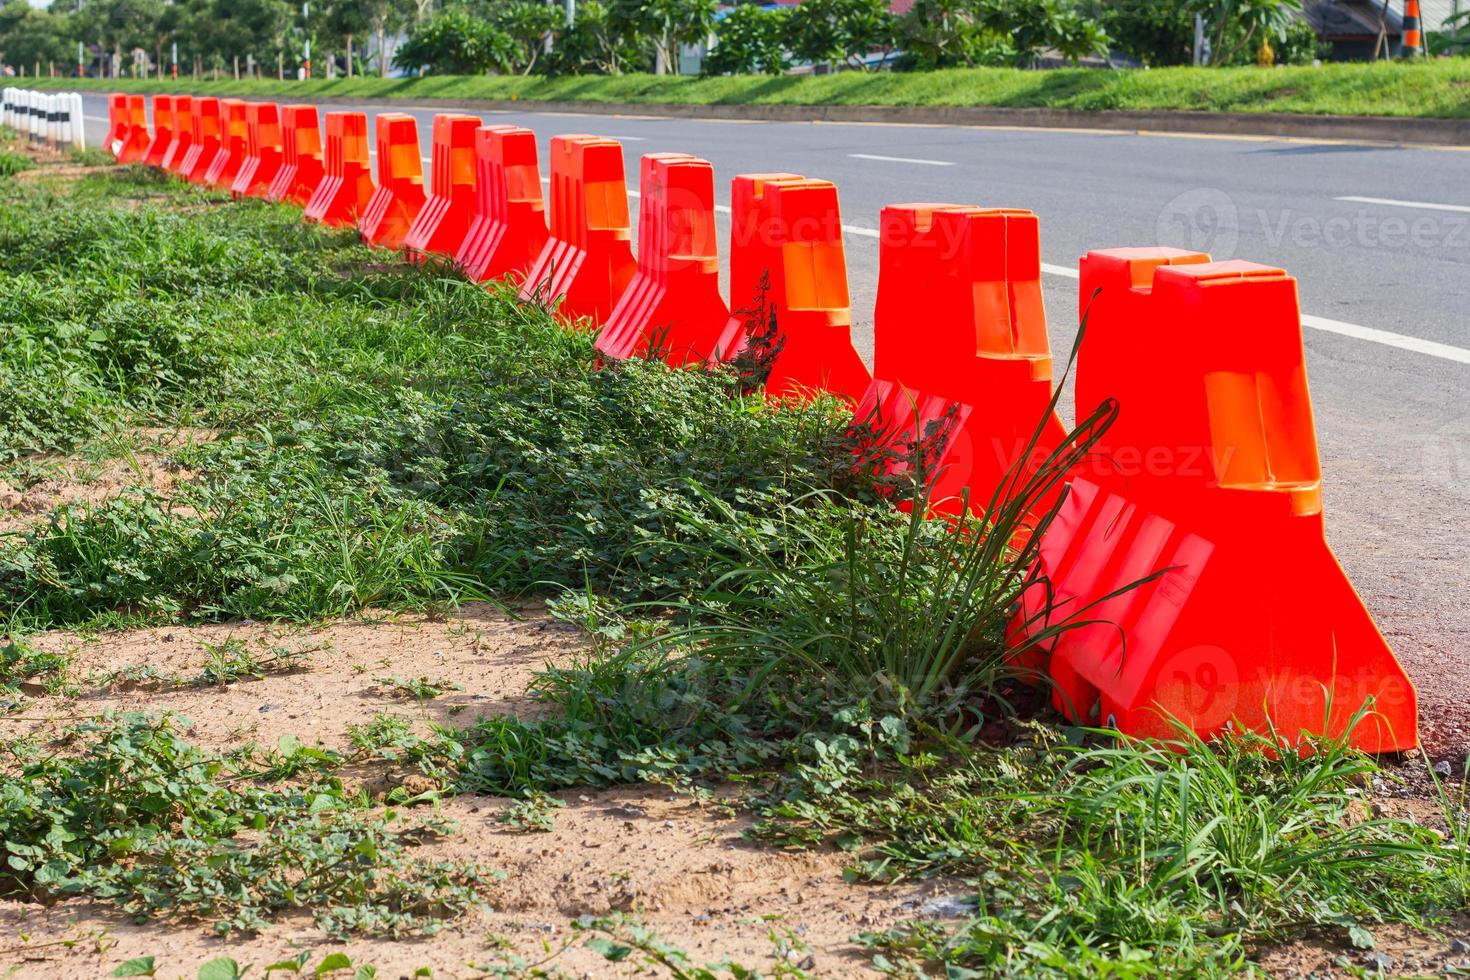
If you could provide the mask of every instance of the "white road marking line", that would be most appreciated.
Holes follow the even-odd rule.
[[[1442,359],[1470,365],[1470,350],[1419,338],[1316,316],[1303,314],[1301,319],[1304,326],[1337,334],[1431,356]]]
[[[1470,213],[1470,206],[1401,200],[1361,196],[1343,196],[1332,198],[1338,201],[1401,207],[1416,209],[1446,211],[1462,213]]]
[[[1081,278],[1078,270],[1070,267],[1057,265],[1046,263],[1041,263],[1040,268],[1043,273],[1075,279]]]
[[[946,167],[957,165],[953,162],[919,158],[911,158],[858,153],[850,153],[847,157],[859,159],[875,161]]]
[[[105,123],[109,123],[112,121],[105,117],[92,116],[83,114],[84,120]]]

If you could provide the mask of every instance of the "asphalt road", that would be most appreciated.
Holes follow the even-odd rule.
[[[1077,326],[1076,259],[1089,249],[1163,243],[1279,266],[1299,279],[1330,540],[1364,600],[1420,687],[1426,745],[1436,754],[1462,758],[1470,744],[1470,410],[1470,153],[1465,150],[1108,132],[814,123],[746,123],[624,116],[497,112],[483,118],[529,126],[545,143],[556,133],[588,132],[625,141],[628,174],[636,189],[638,154],[678,150],[707,158],[723,178],[742,172],[788,171],[835,181],[842,199],[856,345],[869,358],[879,209],[890,202],[931,201],[1027,208],[1039,214],[1052,345],[1060,360],[1071,347]],[[88,141],[99,146],[105,131],[105,97],[85,95]],[[328,108],[407,111],[417,115],[426,158],[434,108],[366,105]],[[1263,564],[1286,556],[1262,554]]]

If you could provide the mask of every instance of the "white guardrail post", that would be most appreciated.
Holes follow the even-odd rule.
[[[43,140],[53,147],[71,146],[78,150],[85,149],[85,129],[81,94],[76,92],[49,94],[8,86],[0,90],[0,123],[35,140]]]

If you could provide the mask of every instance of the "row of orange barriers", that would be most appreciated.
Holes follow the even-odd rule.
[[[511,279],[523,298],[598,329],[595,348],[608,361],[656,355],[676,365],[733,364],[777,400],[830,391],[855,405],[855,422],[891,448],[888,466],[902,469],[916,446],[934,467],[934,510],[984,512],[1034,476],[1068,440],[1058,416],[1042,289],[1038,220],[1030,211],[929,203],[886,206],[881,215],[872,372],[853,349],[841,214],[835,185],[791,173],[745,174],[732,179],[729,302],[720,293],[714,171],[709,162],[683,153],[651,153],[641,159],[638,249],[634,253],[622,146],[591,134],[551,139],[547,214],[534,132],[458,114],[434,119],[430,187],[424,185],[417,124],[409,114],[377,115],[375,182],[363,113],[328,112],[323,151],[315,107],[157,96],[150,137],[139,96],[111,100],[112,145],[119,160],[164,167],[194,181],[303,206],[308,220],[357,228],[365,241],[421,261],[431,254],[451,259],[474,280]],[[1009,635],[1018,662],[1045,668],[1057,708],[1073,719],[1144,736],[1168,736],[1175,721],[1208,736],[1232,726],[1273,731],[1291,741],[1308,732],[1345,734],[1369,752],[1404,750],[1417,744],[1416,692],[1324,541],[1318,455],[1307,387],[1295,281],[1278,269],[1163,248],[1093,251],[1081,260],[1081,292],[1087,331],[1077,357],[1076,417],[1112,401],[1118,412],[1091,456],[1035,505],[1049,520]],[[1356,727],[1351,719],[1367,702],[1373,711]]]

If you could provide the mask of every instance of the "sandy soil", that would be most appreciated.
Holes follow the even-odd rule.
[[[329,952],[344,951],[356,962],[376,965],[380,977],[408,976],[427,965],[436,977],[473,977],[516,954],[533,963],[552,955],[552,964],[574,976],[621,976],[643,970],[638,956],[616,966],[582,945],[586,937],[573,926],[580,918],[632,912],[663,941],[685,949],[696,964],[728,960],[767,970],[782,955],[822,976],[862,976],[870,973],[849,936],[930,911],[937,915],[956,908],[941,886],[863,887],[843,882],[839,854],[790,854],[746,844],[739,835],[749,822],[717,807],[671,798],[667,793],[636,787],[607,792],[558,794],[566,801],[550,833],[523,834],[510,831],[497,818],[504,801],[468,797],[443,803],[440,811],[459,822],[463,835],[427,849],[432,857],[471,858],[508,876],[487,895],[490,908],[461,920],[429,940],[337,942],[322,936],[303,913],[256,937],[226,941],[214,937],[207,927],[134,925],[106,908],[78,899],[47,909],[0,902],[0,970],[18,963],[21,977],[90,978],[106,974],[116,964],[136,956],[155,955],[161,976],[193,976],[199,963],[221,955],[260,966],[310,948],[318,961]],[[778,946],[772,936],[794,938],[796,946]]]
[[[587,948],[573,925],[580,917],[628,912],[701,964],[727,958],[764,969],[785,954],[823,976],[858,976],[866,970],[851,936],[923,913],[956,912],[963,886],[943,883],[878,887],[847,884],[840,852],[796,853],[748,844],[741,837],[750,820],[716,800],[699,802],[654,787],[636,786],[603,792],[565,791],[550,833],[521,833],[499,819],[509,801],[469,796],[442,801],[437,808],[461,826],[461,835],[424,847],[424,857],[469,860],[506,877],[485,896],[490,906],[427,940],[335,942],[319,933],[304,913],[254,938],[217,940],[207,923],[131,923],[107,907],[76,899],[51,907],[0,900],[0,976],[94,978],[133,956],[155,955],[161,976],[193,977],[199,963],[224,954],[259,967],[310,948],[318,960],[335,950],[378,968],[380,977],[408,976],[425,965],[442,977],[478,976],[513,954],[534,962],[556,953],[549,965],[574,976],[614,976],[644,968],[637,956],[615,966]],[[35,638],[37,647],[70,654],[77,688],[60,697],[38,691],[0,722],[3,735],[48,734],[107,710],[172,710],[190,717],[192,741],[215,750],[273,741],[283,735],[342,749],[347,726],[386,711],[415,719],[463,726],[490,712],[535,713],[525,685],[549,662],[565,662],[583,649],[583,634],[532,607],[513,614],[479,603],[445,616],[375,614],[310,628],[251,623],[137,630],[86,637],[60,631]],[[262,660],[282,656],[287,668],[224,686],[193,682],[220,649],[252,651]],[[377,677],[448,681],[460,687],[419,704]]]
[[[1370,928],[1375,943],[1371,950],[1348,950],[1327,941],[1305,941],[1262,953],[1257,961],[1271,976],[1301,978],[1344,978],[1367,975],[1418,977],[1463,976],[1470,972],[1470,920],[1462,917],[1442,937],[1428,936],[1402,926]]]
[[[106,459],[92,460],[46,456],[31,457],[9,466],[10,479],[0,478],[0,534],[22,530],[46,519],[51,512],[64,505],[95,505],[137,489],[149,489],[168,497],[179,485],[193,480],[197,475],[172,459],[172,452],[186,446],[213,441],[217,433],[202,429],[137,429],[124,434],[115,454]],[[34,474],[26,479],[15,473]]]

